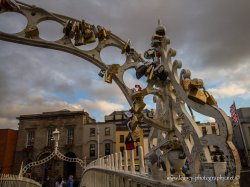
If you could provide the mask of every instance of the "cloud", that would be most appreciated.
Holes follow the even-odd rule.
[[[17,126],[18,120],[17,120],[10,118],[0,117],[0,129],[17,129]]]
[[[49,100],[40,96],[28,96],[28,98],[23,98],[23,100],[18,102],[14,101],[7,102],[1,104],[0,113],[0,128],[12,128],[17,129],[17,126],[18,122],[15,118],[21,115],[38,114],[39,114],[46,111],[56,111],[64,109],[67,109],[73,111],[79,110],[83,110],[82,106],[78,104],[69,103],[61,100],[58,98],[54,98],[51,100]]]
[[[101,111],[102,114],[108,114],[114,112],[112,111],[116,111],[123,110],[124,109],[124,105],[119,104],[105,101],[106,100],[81,100],[80,102],[84,108],[86,108],[87,111],[93,112],[97,111]]]
[[[207,90],[212,94],[219,98],[222,97],[226,97],[241,96],[247,93],[247,89],[241,85],[231,84],[233,85],[228,85],[222,86],[218,88],[214,88]]]

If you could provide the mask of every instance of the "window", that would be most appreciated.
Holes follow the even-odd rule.
[[[206,127],[202,127],[202,132],[203,136],[207,134],[207,132]]]
[[[105,155],[109,155],[111,153],[110,150],[111,146],[110,143],[106,143],[105,146]]]
[[[67,144],[72,145],[74,141],[74,128],[68,128],[67,133]]]
[[[216,130],[215,126],[210,127],[212,128],[212,133],[215,134],[216,134]]]
[[[35,132],[35,130],[31,129],[33,130],[28,130],[27,135],[27,148],[29,146],[33,146],[34,142]]]
[[[95,136],[95,128],[90,128],[90,136],[93,137]]]
[[[124,146],[122,146],[120,147],[120,151],[122,155],[123,157],[124,155],[124,150],[125,150]]]
[[[124,143],[124,135],[120,135],[120,143]]]
[[[105,130],[105,136],[109,136],[110,134],[110,127],[106,127]]]
[[[95,144],[90,144],[90,157],[95,157]]]
[[[49,128],[48,130],[47,137],[47,146],[52,146],[52,141],[53,133],[54,129],[53,128]]]

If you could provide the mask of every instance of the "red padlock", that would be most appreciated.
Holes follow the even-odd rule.
[[[126,150],[131,150],[135,149],[135,147],[134,142],[130,133],[129,133],[127,137],[126,138],[125,142]]]
[[[138,84],[137,83],[134,87],[138,90],[136,91],[141,91],[142,89],[140,85]]]

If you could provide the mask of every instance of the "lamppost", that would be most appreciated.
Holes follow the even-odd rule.
[[[55,132],[54,130],[52,134],[53,138],[51,138],[55,141],[54,148],[55,148],[55,152],[59,151],[58,150],[58,144],[60,137],[60,133],[57,129],[56,127]]]
[[[99,152],[100,154],[99,149],[99,126],[97,126],[97,159],[99,159],[99,154],[100,156]]]

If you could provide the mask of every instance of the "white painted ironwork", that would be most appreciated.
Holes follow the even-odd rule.
[[[28,163],[27,165],[23,167],[21,165],[20,173],[19,175],[23,176],[26,172],[29,169],[36,166],[43,164],[47,162],[55,157],[59,157],[58,158],[67,162],[74,162],[80,164],[81,167],[84,168],[85,164],[84,164],[86,161],[85,162],[82,160],[78,158],[73,158],[67,157],[61,153],[60,152],[58,149],[58,144],[60,137],[60,133],[56,128],[54,132],[53,130],[53,139],[55,143],[54,144],[54,149],[52,153],[48,156],[41,160],[40,160],[33,162]]]
[[[39,183],[31,179],[24,177],[16,175],[6,174],[0,174],[0,186],[3,187],[39,187],[43,186]]]

